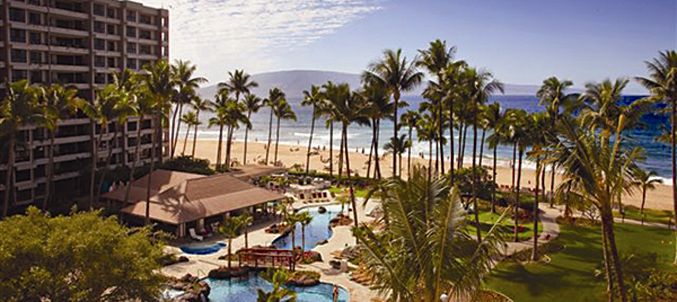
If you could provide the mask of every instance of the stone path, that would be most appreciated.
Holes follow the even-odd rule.
[[[548,203],[540,203],[539,207],[542,211],[539,215],[541,226],[540,234],[538,240],[538,244],[539,246],[556,238],[560,232],[560,228],[555,219],[560,215],[560,209],[556,208],[550,208]],[[533,240],[527,240],[529,241],[511,242],[506,242],[505,247],[502,253],[505,256],[513,254],[533,247]]]

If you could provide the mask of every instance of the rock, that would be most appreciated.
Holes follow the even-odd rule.
[[[333,260],[329,261],[330,266],[335,269],[339,270],[341,267],[341,262],[336,260]]]
[[[229,279],[233,277],[240,277],[245,275],[249,272],[247,267],[233,267],[229,269],[223,266],[216,269],[211,270],[208,274],[208,278],[219,279]]]
[[[321,206],[318,209],[318,213],[323,214],[327,212],[327,209],[325,207]]]
[[[325,239],[325,240],[320,241],[316,244],[319,245],[323,245],[328,243],[328,240]]]

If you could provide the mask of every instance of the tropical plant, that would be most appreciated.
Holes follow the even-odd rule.
[[[276,117],[276,137],[274,159],[274,163],[277,164],[278,162],[279,133],[280,129],[280,120],[291,120],[296,121],[297,118],[291,106],[286,100],[285,98],[280,98],[276,103],[273,112]]]
[[[300,213],[290,213],[288,212],[283,218],[284,224],[290,229],[291,235],[291,248],[294,254],[295,254],[296,246],[295,236],[296,232],[296,224],[300,222]]]
[[[409,110],[402,115],[401,119],[403,124],[407,126],[408,130],[407,143],[407,178],[411,177],[411,152],[413,144],[413,130],[417,125],[420,118],[419,113],[415,111]],[[444,170],[444,168],[441,169]]]
[[[266,292],[261,289],[257,289],[257,302],[296,302],[296,294],[293,290],[282,287],[286,283],[289,278],[288,273],[283,270],[275,270],[274,273],[268,272],[266,273],[273,274],[265,279],[270,279],[273,286],[272,290],[270,292]]]
[[[504,117],[501,112],[500,103],[493,103],[487,106],[486,106],[483,114],[486,128],[491,129],[492,133],[487,139],[488,147],[493,149],[492,177],[492,181],[496,182],[497,170],[497,147],[505,141],[503,136],[504,132],[503,121]],[[495,203],[496,205],[496,187],[493,188],[491,198],[491,209],[492,213],[496,213]]]
[[[216,168],[217,170],[221,170],[222,147],[223,139],[223,128],[229,124],[227,113],[228,109],[227,110],[228,103],[232,103],[232,101],[229,101],[227,95],[217,94],[215,97],[216,101],[214,105],[215,116],[209,119],[208,123],[208,127],[219,126],[219,132],[217,149]]]
[[[389,153],[398,159],[398,163],[400,163],[399,167],[401,168],[402,156],[403,153],[407,152],[411,145],[411,139],[407,137],[408,136],[404,134],[399,137],[391,137],[389,142],[384,145],[384,149],[387,155]],[[395,176],[400,176],[401,172],[400,168],[397,175],[396,173]]]
[[[263,105],[261,98],[260,98],[253,94],[247,94],[244,99],[243,102],[247,112],[247,120],[251,121],[251,113],[257,113]],[[243,157],[243,164],[247,164],[248,138],[248,133],[251,128],[251,124],[245,128],[244,152]]]
[[[170,140],[171,156],[172,158],[174,156],[178,141],[181,124],[182,111],[184,105],[190,105],[197,96],[197,90],[200,84],[206,83],[207,79],[200,77],[194,77],[193,75],[196,70],[196,66],[189,61],[176,60],[174,65],[170,65],[171,85],[175,87],[172,98],[172,102],[179,108],[175,108],[172,117],[172,131]]]
[[[392,119],[394,112],[394,104],[390,102],[390,97],[386,88],[383,84],[375,83],[365,83],[361,93],[365,103],[365,113],[371,121],[372,131],[372,140],[367,171],[367,177],[369,177],[372,159],[372,153],[373,151],[374,171],[374,177],[380,179],[382,175],[381,174],[379,153],[380,121],[386,119]]]
[[[353,227],[353,232],[362,247],[361,262],[374,275],[372,288],[385,295],[389,301],[438,301],[443,292],[459,298],[471,296],[481,286],[483,277],[488,274],[494,263],[493,257],[498,255],[501,242],[492,228],[481,242],[476,241],[467,231],[465,215],[458,192],[450,187],[445,179],[434,178],[429,182],[425,168],[415,167],[412,172],[412,177],[407,181],[395,178],[385,180],[377,186],[384,213],[388,217],[389,225],[377,234],[367,226]]]
[[[301,103],[302,106],[311,106],[313,111],[312,113],[310,134],[306,156],[305,174],[308,175],[309,171],[309,165],[311,153],[312,143],[316,119],[319,117],[320,113],[321,103],[324,102],[324,98],[321,92],[320,87],[312,85],[310,91],[306,90],[303,91],[304,98]]]
[[[657,173],[653,171],[648,171],[638,168],[633,171],[632,176],[634,180],[633,183],[637,188],[639,188],[642,194],[642,200],[640,210],[640,214],[643,215],[646,198],[647,191],[655,189],[657,184],[662,184],[662,180],[657,177]]]
[[[393,137],[398,137],[398,117],[398,108],[402,92],[407,92],[417,87],[421,82],[424,76],[423,73],[419,72],[416,67],[416,58],[411,62],[407,61],[406,57],[402,55],[401,49],[395,50],[384,50],[383,57],[380,61],[372,62],[362,76],[364,82],[376,82],[384,85],[393,97],[394,101],[393,127],[394,131]],[[394,157],[392,174],[395,178],[397,174],[397,158]]]
[[[206,99],[197,96],[193,99],[192,106],[195,110],[196,120],[201,121],[199,117],[201,112],[213,112],[213,108],[214,104],[210,100]],[[193,158],[195,155],[196,145],[197,141],[198,127],[200,125],[196,125],[193,140],[191,155]]]
[[[298,218],[298,222],[302,225],[301,232],[302,243],[301,247],[302,255],[304,254],[305,244],[305,230],[306,226],[310,224],[313,220],[313,216],[308,212],[300,212]]]
[[[526,144],[532,148],[526,155],[536,163],[535,179],[534,202],[532,209],[533,211],[532,216],[534,225],[533,228],[534,233],[533,238],[532,254],[531,261],[537,261],[538,255],[538,232],[539,210],[539,191],[541,186],[542,174],[544,167],[544,162],[548,153],[546,147],[550,138],[550,134],[548,130],[549,122],[549,116],[545,113],[540,112],[529,115],[526,125],[527,129]]]
[[[232,256],[232,240],[238,236],[243,227],[245,227],[244,219],[239,216],[235,217],[227,216],[219,227],[219,233],[224,235],[228,241],[227,246],[228,246],[227,257],[227,266],[229,270],[232,268],[231,260]]]
[[[7,158],[2,215],[3,218],[7,216],[8,209],[14,189],[13,179],[15,174],[15,168],[17,140],[17,136],[19,132],[19,128],[34,123],[39,123],[44,118],[37,108],[38,94],[37,89],[29,84],[27,80],[21,80],[9,84],[4,97],[0,105],[0,137],[7,137],[6,142]]]
[[[195,133],[197,133],[197,128],[201,123],[197,118],[196,112],[195,111],[191,111],[186,113],[181,117],[180,121],[186,124],[187,126],[186,133],[185,135],[183,148],[181,154],[181,155],[185,155],[185,153],[186,147],[188,143],[188,139],[191,127],[195,127]]]
[[[245,249],[249,249],[248,238],[249,228],[252,224],[254,221],[254,217],[248,212],[246,212],[238,217],[241,219],[242,226],[244,233],[245,245]]]
[[[273,117],[275,113],[276,108],[279,107],[281,100],[285,99],[285,95],[283,91],[276,87],[269,90],[269,94],[268,98],[264,99],[263,102],[264,106],[270,107],[269,125],[268,138],[266,148],[266,154],[265,161],[266,165],[269,164],[269,157],[272,139],[272,133]]]

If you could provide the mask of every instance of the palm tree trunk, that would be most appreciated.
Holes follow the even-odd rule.
[[[302,238],[301,253],[302,257],[303,257],[305,246],[305,226],[306,225],[302,224],[302,228],[301,230],[302,234]]]
[[[350,168],[350,164],[348,150],[348,143],[346,139],[344,146],[345,148],[345,153],[346,167],[348,171],[347,176],[347,182],[348,182],[351,201],[351,205],[353,210],[354,226],[358,228],[358,220],[356,202],[353,184],[351,178]],[[347,138],[347,125],[343,125],[343,136]]]
[[[511,189],[514,193],[515,185],[515,180],[517,161],[517,144],[515,141],[513,144],[513,158],[511,168],[512,168],[512,172]]]
[[[492,180],[493,180],[495,184],[492,188],[492,192],[491,209],[492,213],[496,213],[496,207],[495,209],[496,199],[496,188],[498,185],[496,178],[497,174],[496,167],[497,169],[497,146],[494,146],[493,151],[493,164],[492,175],[493,173]]]
[[[312,145],[312,141],[313,139],[316,116],[315,107],[314,107],[312,120],[311,121],[311,129],[310,134],[307,151],[306,158],[306,167],[305,171],[306,177],[309,173],[309,164]]]
[[[269,163],[269,156],[271,144],[272,134],[272,129],[273,113],[273,109],[271,106],[271,109],[269,119],[269,129],[267,145],[266,150],[265,164],[268,165]]]
[[[11,131],[9,136],[8,157],[5,184],[4,200],[2,217],[4,218],[7,217],[8,210],[10,202],[11,194],[10,194],[13,189],[12,177],[14,169],[15,161],[15,155],[16,133],[15,131]]]
[[[439,123],[438,127],[439,137],[440,170],[440,174],[444,174],[445,172],[444,159],[444,138],[443,136],[444,132],[442,102],[440,101],[438,108],[438,119]]]
[[[473,136],[473,142],[472,165],[472,197],[473,201],[475,224],[476,225],[477,237],[478,242],[482,242],[481,231],[481,226],[479,220],[479,209],[477,203],[477,185],[478,179],[476,162],[477,144],[477,111],[474,110]]]
[[[333,177],[333,122],[330,122],[329,144],[329,163],[330,177],[334,178]]]
[[[231,146],[232,140],[233,126],[229,125],[227,129],[226,148],[225,165],[225,169],[226,171],[230,170],[231,164]]]
[[[185,155],[185,152],[188,141],[187,142],[189,135],[190,129],[190,125],[188,125],[184,140],[184,145],[182,151],[182,156]]]
[[[279,139],[280,121],[280,117],[277,117],[276,137],[275,149],[274,160],[274,165],[276,165],[278,161],[278,153]]]
[[[174,146],[172,145],[173,139],[174,135],[175,137],[176,129],[176,123],[178,111],[180,111],[176,107],[173,111],[172,118],[171,122],[172,126],[170,130],[170,146],[172,154],[173,154]],[[177,107],[179,106],[178,104]]]
[[[175,149],[177,148],[178,140],[181,124],[181,119],[183,106],[182,102],[179,106],[178,119],[175,121],[177,122],[176,129],[170,143],[172,145],[171,150],[171,158],[173,158],[175,154]]]
[[[433,141],[435,142],[435,175],[439,175],[439,155],[440,155],[439,150],[439,141],[437,140]]]
[[[519,227],[519,217],[520,195],[520,191],[521,171],[522,163],[523,151],[520,146],[519,154],[517,174],[516,187],[516,193],[514,217],[514,222],[515,226],[514,231],[514,241],[517,242],[519,241],[518,235],[519,235],[518,229]]]
[[[374,119],[372,122],[372,139],[369,152],[367,166],[367,170],[366,174],[367,178],[369,178],[371,173],[372,159],[374,148],[375,141],[376,137],[375,136],[376,122]]]
[[[196,145],[197,139],[198,129],[198,125],[196,123],[195,127],[193,139],[192,149],[191,156],[193,159],[195,156]],[[199,115],[200,111],[198,109],[196,112],[196,120],[199,121]],[[246,149],[246,143],[245,145],[245,151]]]
[[[463,132],[464,126],[462,120],[459,125],[459,132],[458,145],[458,149],[456,163],[457,169],[460,169],[462,166],[462,148]]]
[[[155,164],[155,155],[156,135],[155,131],[151,131],[151,146],[150,157],[151,161],[150,164],[150,169],[148,175],[147,185],[146,192],[146,197],[145,218],[145,225],[150,225],[150,200],[151,194],[152,174],[154,170]]]
[[[377,121],[376,133],[376,137],[374,141],[374,159],[375,161],[374,172],[377,179],[381,179],[382,175],[380,167],[380,160],[378,150],[379,152],[378,147],[380,135],[380,120]]]
[[[228,262],[227,260],[228,269],[230,270],[232,266],[231,262],[232,262],[231,258],[232,254],[232,240],[229,236],[228,243]]]
[[[621,302],[627,302],[627,291],[624,282],[622,269],[618,251],[617,249],[613,227],[613,217],[611,211],[610,205],[606,205],[602,215],[602,222],[603,230],[606,235],[608,243],[609,251],[611,258],[618,288],[620,292]]]
[[[432,178],[432,139],[430,139],[428,140],[429,144],[429,150],[428,167],[428,182],[431,182]]]
[[[340,182],[341,178],[342,180],[343,166],[343,162],[344,154],[343,150],[344,144],[345,139],[343,131],[341,131],[340,142],[339,154],[338,169],[338,181]]]
[[[640,214],[643,215],[644,205],[645,207],[646,193],[646,189],[644,186],[642,189],[642,201],[640,210]]]
[[[408,147],[407,164],[407,171],[408,179],[412,178],[411,177],[411,150],[413,145],[413,141],[412,136],[413,127],[410,126],[409,129],[408,133],[409,141],[410,142]],[[444,170],[444,168],[441,169]]]
[[[453,101],[450,97],[449,102],[450,103],[449,108],[450,121],[449,125],[450,137],[449,143],[450,141],[450,177],[452,185],[454,184],[454,134],[453,127],[454,129],[453,108]]]
[[[98,139],[92,142],[93,147],[92,152],[92,165],[90,181],[90,194],[89,209],[92,209],[96,197],[100,192],[100,188],[95,188],[96,182],[96,173],[98,169],[97,164],[98,166],[98,149],[99,145],[103,139],[104,132],[107,132],[108,127],[108,123],[107,122],[101,123],[101,127]],[[94,126],[94,130],[96,129]]]
[[[469,125],[466,123],[464,126],[463,132],[463,136],[461,149],[460,164],[459,168],[463,168],[465,153],[466,146],[467,132]]]
[[[677,225],[677,172],[676,149],[677,139],[676,135],[677,109],[677,98],[673,97],[671,100],[671,149],[672,171],[672,182],[673,204],[673,223]],[[677,232],[673,232],[675,233],[675,256],[673,264],[677,264]]]
[[[145,116],[141,115],[138,122],[136,132],[136,146],[134,160],[131,167],[129,181],[126,188],[125,197],[125,206],[129,201],[129,197],[131,189],[132,181],[133,183],[135,178],[134,176],[136,167],[140,157],[141,134],[141,122]]]
[[[248,231],[248,226],[245,226],[244,229],[245,248],[246,249],[250,248],[248,246],[248,235],[249,229]]]
[[[614,288],[614,283],[611,265],[611,258],[609,254],[608,240],[606,232],[602,231],[602,244],[603,258],[605,269],[605,276],[607,283],[607,302],[613,302],[615,297]]]
[[[108,144],[108,152],[106,156],[106,164],[104,168],[103,166],[103,171],[100,179],[98,185],[99,190],[98,188],[96,195],[96,200],[99,200],[101,192],[100,192],[106,177],[109,170],[110,162],[112,157],[113,147],[114,144],[117,140],[118,131],[119,133],[121,130],[121,125],[118,124],[116,128],[117,128],[113,136],[112,141],[113,142]]]
[[[49,150],[49,155],[48,164],[46,168],[47,170],[47,174],[46,193],[43,201],[42,210],[46,211],[52,197],[52,190],[54,174],[53,169],[54,171],[54,150],[55,130],[50,130],[49,133],[50,137]]]
[[[551,208],[554,207],[554,187],[555,179],[556,167],[556,163],[553,163],[551,166],[551,173],[550,190],[550,194],[549,198],[550,202],[550,206]]]
[[[399,91],[395,91],[394,94],[394,107],[393,126],[394,136],[393,136],[396,140],[398,137],[398,120],[399,116],[398,115],[399,95]],[[397,177],[397,159],[394,153],[393,155],[393,166],[392,173],[393,177]]]
[[[243,164],[245,165],[247,164],[247,160],[248,134],[249,127],[245,127],[244,149],[243,160]],[[251,121],[251,111],[248,111],[247,118],[248,121]]]
[[[219,128],[219,137],[218,141],[217,152],[216,169],[219,170],[221,169],[221,155],[222,151],[223,131],[223,125],[220,125]]]
[[[483,163],[483,153],[485,141],[485,137],[486,129],[484,128],[482,128],[482,132],[480,145],[479,158],[479,167],[482,167]]]
[[[539,191],[538,189],[540,185],[540,160],[538,157],[536,160],[536,171],[535,175],[536,175],[535,185],[536,189],[534,195],[533,214],[533,243],[531,260],[536,261],[538,257],[538,250],[537,252],[538,244],[538,211]]]

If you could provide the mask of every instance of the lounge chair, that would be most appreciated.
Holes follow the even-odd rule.
[[[204,238],[203,236],[197,235],[195,230],[194,228],[190,228],[189,230],[189,234],[191,238],[198,241],[202,241]]]

